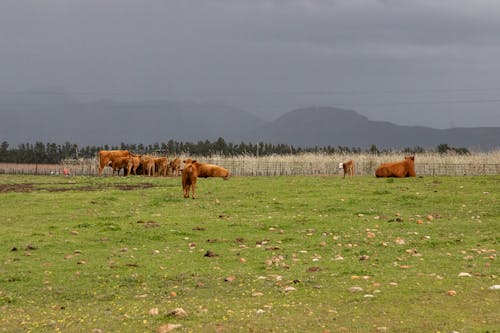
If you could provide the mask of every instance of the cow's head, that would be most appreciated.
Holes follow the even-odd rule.
[[[338,165],[339,170],[340,169],[343,169],[343,164],[341,161]]]

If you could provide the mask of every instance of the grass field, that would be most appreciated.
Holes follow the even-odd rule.
[[[492,287],[499,284],[498,239],[500,232],[500,176],[456,177],[422,177],[407,179],[378,179],[368,176],[345,179],[335,176],[235,177],[227,181],[219,179],[199,179],[196,200],[183,198],[179,178],[23,176],[0,175],[0,332],[165,332],[179,324],[175,332],[500,332],[500,292]]]

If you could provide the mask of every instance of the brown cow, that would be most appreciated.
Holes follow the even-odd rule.
[[[136,174],[137,176],[137,170],[139,167],[141,163],[141,156],[139,155],[133,155],[128,159],[127,168],[127,174],[130,175],[131,173],[132,170],[135,176]]]
[[[130,157],[131,155],[129,151],[127,150],[103,150],[99,151],[99,176],[102,176],[103,169],[107,166],[112,166],[110,165],[116,158],[123,157]]]
[[[167,176],[168,168],[168,158],[166,157],[156,157],[158,158],[154,158],[155,165],[156,175],[161,176],[159,175],[166,176]]]
[[[339,169],[343,169],[343,177],[344,179],[347,173],[350,177],[354,177],[355,163],[351,160],[348,161],[339,163]]]
[[[182,178],[181,176],[183,191],[184,198],[189,198],[190,189],[192,193],[192,199],[195,199],[195,190],[198,174],[198,169],[196,166],[196,160],[187,159],[189,160],[184,161],[185,165],[182,171]]]
[[[176,157],[174,160],[170,161],[169,166],[170,171],[171,169],[171,174],[174,176],[179,176],[181,173],[181,161],[179,157]]]
[[[143,170],[143,174],[146,175],[150,176],[154,176],[155,172],[155,162],[153,157],[151,156],[142,156],[141,159],[141,165]]]
[[[192,163],[193,164],[197,167],[198,171],[198,177],[206,178],[209,177],[221,177],[226,180],[228,179],[230,175],[230,171],[222,167],[212,164],[202,163],[198,162],[195,160],[188,159],[184,161],[182,161],[186,164]]]
[[[131,157],[116,157],[118,158],[114,158],[110,163],[111,168],[112,166],[113,172],[113,177],[116,171],[119,176],[119,174],[121,169],[125,170],[124,171],[124,175],[125,177],[128,173],[127,174],[128,168],[128,164]]]
[[[197,162],[196,160],[188,159],[183,161],[185,165],[182,171],[182,183],[184,195],[188,199],[190,188],[192,192],[192,198],[195,199],[195,188],[198,176],[203,178],[212,177],[221,177],[227,180],[231,173],[226,169],[222,167],[216,165]]]
[[[414,156],[406,156],[403,161],[396,162],[386,163],[381,164],[377,169],[375,173],[376,177],[395,177],[399,178],[410,177],[415,177],[416,175],[414,163]]]

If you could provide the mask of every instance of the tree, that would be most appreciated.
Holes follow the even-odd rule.
[[[371,154],[377,155],[378,153],[379,155],[379,151],[376,145],[374,144],[372,144],[369,150]]]

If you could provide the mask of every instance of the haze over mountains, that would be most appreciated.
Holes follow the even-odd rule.
[[[6,141],[13,145],[38,141],[60,143],[69,142],[81,145],[118,145],[122,142],[148,144],[172,140],[190,142],[223,138],[228,142],[261,142],[277,144],[288,144],[299,147],[332,146],[358,147],[365,149],[375,144],[378,148],[397,148],[414,147],[433,148],[442,143],[455,147],[465,147],[476,150],[490,150],[500,148],[500,127],[436,129],[426,127],[397,125],[389,122],[373,121],[354,111],[330,107],[315,107],[293,110],[272,121],[265,121],[251,113],[222,104],[161,101],[145,101],[119,102],[108,100],[96,102],[78,102],[68,94],[42,95],[28,98],[22,95],[0,99],[0,141]]]

